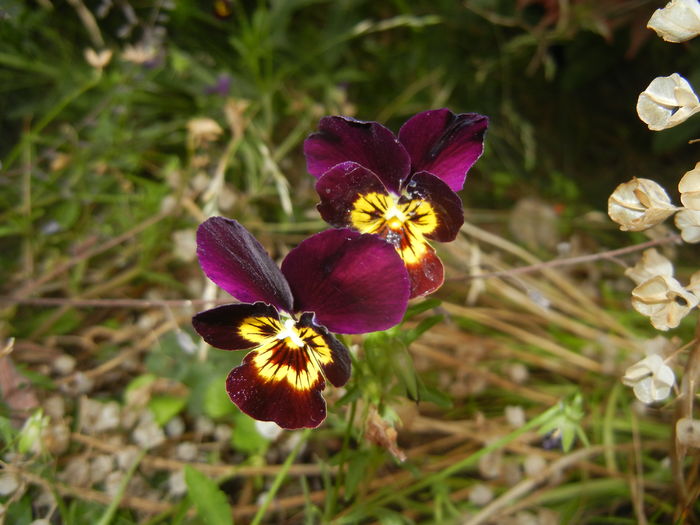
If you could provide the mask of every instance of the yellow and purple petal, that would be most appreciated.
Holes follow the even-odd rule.
[[[430,209],[411,215],[412,221],[423,224],[422,233],[425,237],[442,242],[449,242],[454,240],[464,222],[463,204],[459,196],[443,181],[431,173],[421,172],[412,176],[405,188],[404,194],[399,202],[428,203]],[[435,219],[425,217],[425,214],[433,214]]]
[[[307,239],[290,251],[282,264],[282,272],[287,279],[294,295],[296,312],[314,312],[316,320],[331,331],[352,334],[383,330],[395,325],[401,320],[405,312],[409,295],[409,282],[404,264],[392,246],[377,236],[363,234],[347,229],[335,229],[319,233]]]
[[[413,116],[399,130],[399,140],[410,156],[413,173],[424,171],[430,172],[442,180],[455,192],[462,189],[468,171],[481,155],[483,151],[484,136],[488,125],[488,117],[474,113],[455,114],[446,108],[426,111]]]
[[[279,316],[277,311],[274,307],[261,302],[253,304],[246,303],[225,305],[201,312],[195,315],[192,320],[193,326],[200,336],[210,345],[220,349],[229,350],[245,350],[253,348],[259,344],[261,337],[265,336],[270,337],[276,334],[276,328],[279,323]],[[257,338],[251,335],[251,329],[252,325],[258,325],[257,331],[262,335]],[[250,320],[256,319],[255,324]]]
[[[410,174],[410,160],[407,152],[390,130],[378,123],[362,121],[348,117],[332,116],[321,119],[318,132],[312,134],[303,142],[308,172],[318,178],[336,165],[346,162],[355,162],[363,166],[375,174],[388,190],[398,192],[401,184]]]
[[[325,377],[336,386],[342,386],[348,380],[350,373],[350,361],[347,349],[323,328],[314,324],[312,314],[305,314],[298,323],[288,318],[283,324],[280,320],[252,318],[241,326],[241,332],[250,334],[251,342],[256,341],[256,348],[245,357],[242,365],[231,371],[227,379],[226,386],[230,398],[243,412],[258,420],[274,422],[285,429],[316,428],[326,417],[326,405],[321,393],[325,386]],[[273,324],[275,329],[271,333],[259,330],[260,322]]]
[[[333,167],[319,178],[316,185],[316,189],[321,199],[317,207],[323,219],[334,227],[352,227],[364,233],[365,232],[351,224],[349,214],[356,202],[362,195],[377,194],[388,194],[387,190],[375,174],[366,168],[354,162],[344,162]]]
[[[402,248],[402,256],[405,262],[411,286],[411,298],[429,294],[440,288],[444,281],[444,268],[441,261],[431,246],[426,242],[421,243],[413,242],[412,244],[406,243]]]
[[[273,305],[281,311],[293,312],[293,296],[284,276],[259,242],[237,221],[220,217],[212,217],[201,224],[197,231],[197,253],[201,267],[209,279],[241,302],[252,303],[260,301]]]

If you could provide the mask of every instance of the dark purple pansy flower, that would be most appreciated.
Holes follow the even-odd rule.
[[[326,404],[321,394],[327,378],[335,387],[344,385],[350,377],[350,360],[348,349],[328,331],[351,334],[383,330],[399,323],[405,312],[409,294],[409,283],[405,267],[393,248],[380,238],[346,229],[330,230],[312,236],[290,251],[279,269],[253,235],[236,221],[214,216],[201,224],[197,232],[197,253],[202,269],[211,280],[243,303],[224,305],[199,313],[193,317],[193,327],[212,346],[226,350],[251,350],[240,365],[229,373],[226,386],[230,398],[243,412],[258,420],[273,421],[283,428],[317,427],[326,417]]]
[[[380,235],[394,246],[406,265],[411,283],[411,297],[428,294],[436,290],[444,280],[443,265],[426,239],[446,242],[454,240],[464,220],[461,200],[455,192],[462,189],[468,171],[482,153],[484,137],[488,124],[487,117],[475,113],[455,114],[447,109],[436,109],[416,114],[402,126],[397,137],[387,128],[376,122],[367,122],[340,116],[324,117],[319,124],[319,131],[309,136],[304,145],[308,171],[318,178],[316,187],[321,200],[318,208],[324,220],[336,227],[349,227],[360,232]]]

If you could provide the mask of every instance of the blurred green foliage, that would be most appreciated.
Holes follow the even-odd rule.
[[[222,2],[231,9],[220,19],[211,0],[66,2],[7,0],[0,7],[0,250],[3,294],[67,297],[195,297],[190,280],[203,280],[195,262],[175,256],[176,232],[195,228],[202,216],[217,211],[245,222],[278,257],[305,235],[324,227],[314,211],[313,179],[306,173],[301,145],[321,116],[340,113],[383,122],[395,130],[413,113],[436,107],[484,113],[492,119],[484,155],[470,174],[463,196],[467,208],[510,209],[519,198],[534,195],[564,207],[566,217],[591,209],[602,210],[613,187],[633,176],[673,182],[696,162],[697,152],[685,143],[699,131],[697,118],[669,132],[650,134],[634,114],[635,99],[654,77],[677,71],[700,86],[700,47],[666,45],[643,28],[657,2],[632,0],[552,2],[501,0],[452,1],[283,0]],[[309,455],[339,469],[301,482],[307,493],[322,486],[328,493],[319,505],[307,500],[307,521],[384,523],[447,522],[479,509],[466,498],[455,504],[449,495],[473,487],[474,479],[461,472],[499,444],[466,455],[463,462],[424,476],[422,464],[409,460],[403,467],[413,477],[400,488],[381,487],[368,499],[368,487],[387,462],[387,450],[365,443],[361,424],[371,406],[387,424],[399,421],[393,405],[403,400],[428,402],[436,410],[452,411],[453,399],[429,376],[417,373],[408,347],[443,318],[437,302],[425,301],[406,316],[421,315],[393,330],[368,336],[362,343],[366,359],[354,363],[353,378],[334,405],[348,410],[347,422],[332,409]],[[279,453],[229,401],[222,385],[226,373],[241,355],[215,351],[202,360],[187,329],[161,336],[131,377],[119,379],[102,396],[120,400],[129,389],[164,377],[187,387],[186,395],[151,395],[148,405],[160,427],[177,415],[192,419],[202,415],[230,426],[235,460],[250,465],[280,458]],[[94,326],[115,330],[140,319],[135,312],[66,308],[46,309],[24,305],[5,308],[1,335],[32,341],[71,335]],[[620,478],[589,480],[585,472],[542,495],[542,500],[574,523],[582,507],[604,514],[615,511],[629,521],[630,486]],[[585,440],[586,405],[576,397],[533,420],[532,430],[561,430],[566,448]],[[454,408],[457,417],[496,416],[507,403],[526,402],[518,392],[492,388]],[[595,435],[630,439],[634,432],[660,439],[669,436],[667,425],[641,421],[639,430],[616,418],[616,403]],[[222,494],[217,485],[191,469],[187,483],[194,498],[203,493],[199,515],[223,516]],[[65,524],[95,523],[105,507],[84,499],[59,500],[58,512]],[[15,524],[31,522],[33,492],[9,503],[6,519]],[[111,251],[80,259],[85,253],[150,220],[154,222]],[[195,118],[213,119],[223,130],[214,140],[197,137],[190,125]],[[570,379],[543,372],[541,390],[567,394],[574,390]],[[92,366],[106,362],[125,348],[105,343],[85,360]],[[11,450],[18,438],[3,409],[0,424],[3,452]],[[191,523],[185,503],[151,522]],[[114,52],[104,68],[91,66],[84,57],[87,48]],[[451,322],[469,334],[489,335],[493,330],[457,316]],[[577,351],[585,342],[552,328],[550,336]],[[618,318],[642,332],[649,329],[645,319],[621,311]],[[586,392],[588,405],[606,400],[607,383],[600,382],[597,393]],[[657,524],[671,518],[667,504],[647,494],[659,511]],[[67,271],[32,289],[31,284],[73,260]],[[659,458],[649,456],[649,472],[666,482]],[[136,523],[139,517],[121,510],[112,523]],[[618,289],[607,288],[604,298],[621,309]],[[48,390],[48,377],[29,371],[34,385]],[[547,356],[540,349],[522,347],[536,357]],[[258,475],[247,489],[265,487]],[[518,431],[501,439],[503,445],[519,435]],[[52,480],[54,466],[41,474]]]

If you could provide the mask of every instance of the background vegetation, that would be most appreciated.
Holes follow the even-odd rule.
[[[538,266],[540,261],[603,252],[648,240],[644,235],[620,235],[604,213],[609,192],[633,176],[673,182],[696,162],[700,119],[654,135],[635,116],[636,97],[654,77],[677,71],[700,86],[699,46],[662,44],[644,25],[659,2],[633,0],[325,1],[7,1],[0,3],[0,267],[2,271],[0,390],[2,394],[0,495],[6,523],[25,524],[41,518],[53,523],[323,523],[664,523],[696,516],[697,462],[689,459],[688,497],[680,497],[669,466],[673,406],[641,407],[618,379],[656,335],[644,318],[628,309],[631,284],[622,271],[634,259],[613,257],[555,268]],[[205,348],[193,332],[188,319],[208,301],[222,299],[203,277],[194,257],[193,230],[207,215],[222,214],[242,221],[278,259],[300,239],[325,227],[316,212],[312,177],[306,173],[301,144],[321,116],[340,113],[382,122],[394,129],[415,112],[446,106],[457,112],[476,111],[492,118],[484,156],[471,171],[463,195],[468,222],[456,242],[439,248],[448,269],[448,283],[430,301],[416,301],[404,325],[387,333],[346,339],[357,348],[352,381],[341,391],[329,392],[329,419],[317,431],[274,433],[242,416],[226,397],[222,379],[242,356]],[[87,49],[114,53],[102,66],[85,59]],[[692,339],[692,320],[668,336]],[[697,254],[679,251],[679,271]],[[531,265],[538,271],[515,273],[514,268]]]

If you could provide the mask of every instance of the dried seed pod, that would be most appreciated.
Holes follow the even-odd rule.
[[[654,12],[649,21],[647,27],[655,31],[659,37],[663,38],[666,42],[679,43],[692,39],[700,34],[700,3],[696,0],[672,0],[663,8],[659,9]]]
[[[660,330],[666,330],[677,327],[682,319],[698,304],[698,298],[681,286],[677,280],[671,277],[663,275],[658,275],[636,287],[632,292],[632,306],[642,314],[649,317],[653,326]]]
[[[640,119],[647,124],[650,130],[658,131],[673,127],[683,122],[695,113],[700,112],[700,105],[698,98],[689,82],[676,72],[666,77],[658,77],[651,82],[645,91],[639,95],[637,105],[637,112]]]
[[[634,178],[632,180],[619,185],[609,197],[608,206],[608,215],[615,222],[619,224],[622,231],[641,231],[661,223],[678,209],[672,205],[669,197],[663,187],[650,179]]]

